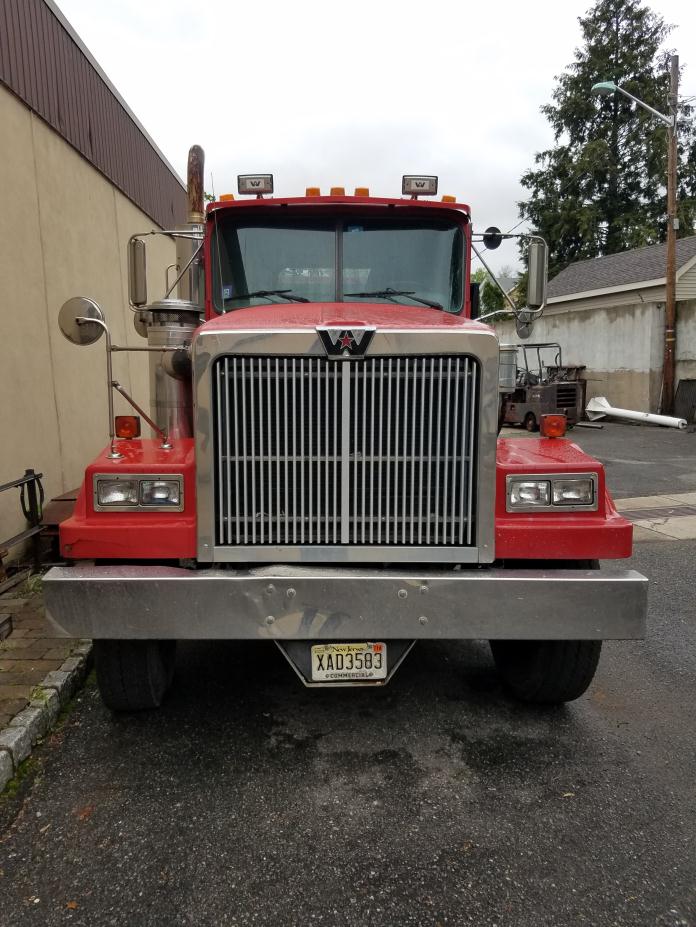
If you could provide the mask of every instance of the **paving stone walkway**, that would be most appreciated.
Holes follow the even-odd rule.
[[[696,492],[665,495],[647,496],[615,500],[616,509],[634,524],[634,541],[660,541],[696,539]]]
[[[12,630],[8,638],[0,641],[0,731],[6,726],[14,716],[28,705],[34,688],[41,683],[49,672],[59,669],[81,641],[57,637],[44,616],[41,593],[37,592],[21,595],[14,591],[0,597],[0,628],[8,616],[12,619]]]

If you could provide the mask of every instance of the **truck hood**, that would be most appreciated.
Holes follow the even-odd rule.
[[[333,302],[301,304],[296,303],[265,305],[236,310],[210,319],[198,329],[198,334],[218,332],[277,330],[314,330],[318,327],[347,328],[373,326],[381,330],[435,330],[452,329],[474,332],[491,332],[490,326],[442,311],[408,305],[363,302],[359,303]]]

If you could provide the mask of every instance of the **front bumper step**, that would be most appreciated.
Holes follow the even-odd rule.
[[[637,639],[645,636],[648,579],[633,570],[559,570],[451,569],[418,571],[275,565],[246,570],[224,569],[191,570],[160,566],[82,566],[52,568],[44,578],[46,613],[58,632],[64,636],[100,639],[202,639],[277,640],[502,639],[571,640],[594,639]]]

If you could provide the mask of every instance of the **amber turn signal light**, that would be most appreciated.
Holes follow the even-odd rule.
[[[140,437],[141,433],[141,424],[139,416],[129,415],[121,415],[115,417],[115,433],[117,438],[127,438],[127,439]]]
[[[567,417],[562,414],[547,414],[540,417],[540,433],[542,437],[553,438],[562,437],[566,434],[567,428]]]

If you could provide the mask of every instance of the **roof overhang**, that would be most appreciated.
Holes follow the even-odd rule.
[[[546,300],[548,305],[581,300],[628,291],[640,290],[655,287],[666,286],[666,276],[651,280],[643,280],[628,284],[622,284],[616,286],[578,292],[555,297],[550,297]],[[696,255],[694,255],[677,268],[676,274],[677,280],[685,273],[689,271],[696,263]]]

